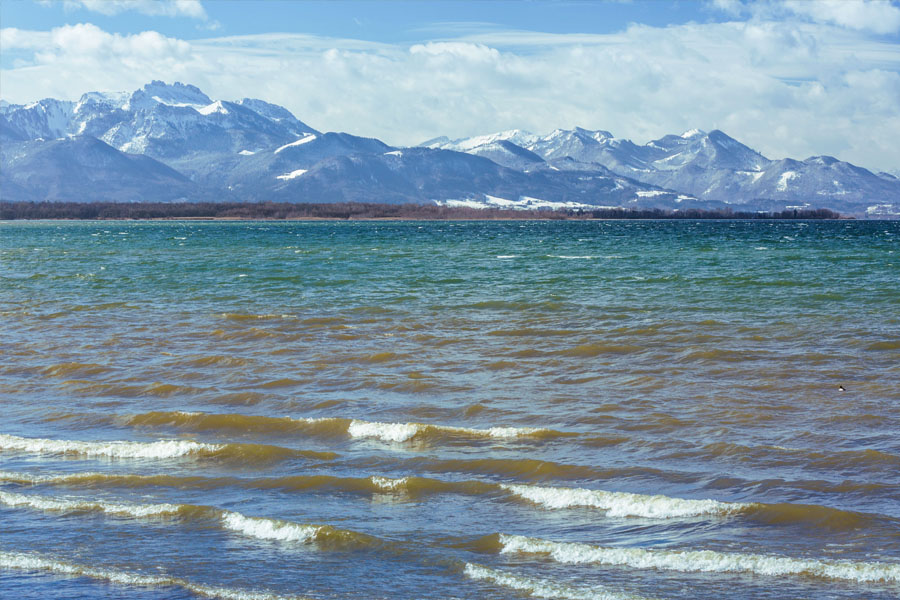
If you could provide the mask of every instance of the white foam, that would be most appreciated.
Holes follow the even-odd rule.
[[[147,587],[168,586],[178,586],[206,597],[230,600],[301,600],[297,597],[279,596],[271,593],[248,591],[192,583],[183,579],[164,575],[145,575],[110,569],[92,567],[65,562],[36,554],[30,554],[0,551],[0,567],[9,569],[13,568],[31,571],[48,571],[58,574],[89,577],[123,585]]]
[[[590,563],[608,565],[626,566],[639,569],[657,569],[684,572],[744,572],[767,576],[800,575],[861,582],[900,582],[900,564],[873,562],[836,561],[794,558],[785,556],[739,553],[724,553],[707,550],[702,551],[654,550],[624,547],[601,547],[580,543],[561,543],[515,535],[500,534],[501,552],[542,553],[560,563],[573,564]]]
[[[15,507],[20,506],[46,511],[93,511],[116,515],[129,516],[141,518],[155,516],[176,515],[190,505],[165,504],[123,504],[22,494],[0,491],[0,503]],[[305,543],[313,541],[327,526],[302,524],[261,517],[250,517],[237,512],[222,510],[210,507],[194,507],[202,509],[209,515],[217,515],[225,529],[258,539]]]
[[[579,488],[564,488],[509,484],[500,484],[501,488],[525,499],[550,509],[558,509],[574,507],[589,507],[605,510],[610,517],[639,517],[661,519],[710,515],[728,515],[742,512],[753,505],[742,503],[730,503],[707,499],[698,500],[675,498],[662,495],[647,495],[623,492],[612,492]]]
[[[628,595],[599,588],[585,589],[574,588],[560,583],[544,579],[534,579],[492,569],[471,563],[467,563],[463,573],[471,579],[489,581],[498,585],[515,590],[526,592],[534,597],[573,600],[639,600],[639,596]]]
[[[499,439],[508,439],[537,434],[549,430],[537,428],[495,427],[487,429],[479,429],[418,423],[398,423],[370,422],[358,420],[353,420],[348,427],[348,432],[351,437],[360,438],[375,438],[391,442],[406,442],[418,435],[430,431],[476,437],[483,437]]]
[[[375,438],[390,442],[404,442],[409,440],[415,436],[421,429],[421,425],[413,423],[394,423],[372,422],[353,420],[348,427],[348,433],[351,437],[358,438]]]
[[[372,476],[370,479],[373,484],[383,490],[388,491],[396,491],[404,489],[408,481],[407,477],[396,479],[388,478],[380,476]]]
[[[0,502],[9,506],[26,506],[30,508],[47,511],[95,511],[118,515],[138,517],[173,515],[179,512],[181,505],[169,504],[122,504],[48,497],[35,495],[29,495],[0,491]]]
[[[323,527],[288,522],[265,518],[249,517],[236,512],[227,511],[220,517],[225,528],[248,536],[260,539],[305,543],[313,540]]]
[[[0,433],[0,451],[5,450],[45,454],[76,454],[88,456],[103,456],[113,458],[173,458],[201,452],[215,452],[225,447],[217,444],[208,444],[182,440],[166,440],[154,442],[135,442],[123,441],[93,442],[66,440],[56,440],[36,438],[26,438]]]

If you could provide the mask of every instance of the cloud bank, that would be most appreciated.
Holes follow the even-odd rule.
[[[68,25],[48,31],[1,30],[0,48],[18,57],[12,67],[2,71],[4,100],[22,103],[43,97],[76,98],[88,90],[133,90],[152,79],[193,83],[215,98],[236,99],[250,95],[283,105],[313,127],[378,137],[392,144],[413,144],[437,135],[464,136],[517,127],[543,133],[558,127],[600,128],[639,142],[692,128],[723,130],[773,158],[829,154],[876,170],[900,168],[897,144],[900,134],[900,47],[878,36],[893,25],[894,5],[882,3],[804,3],[777,5],[796,17],[778,21],[756,15],[726,23],[690,24],[660,28],[636,25],[616,34],[600,35],[487,30],[405,46],[295,34],[270,34],[185,41],[149,31],[134,35],[113,34],[91,24]],[[733,2],[724,8],[741,13],[751,6]]]

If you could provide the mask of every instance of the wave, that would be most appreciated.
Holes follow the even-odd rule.
[[[401,462],[404,468],[421,472],[444,473],[484,474],[499,477],[512,477],[534,481],[544,481],[549,479],[612,480],[617,478],[624,479],[637,477],[650,478],[676,483],[695,483],[698,477],[694,474],[642,466],[601,468],[587,465],[571,464],[527,458],[446,458],[414,457]],[[391,466],[396,466],[397,461],[391,461]],[[370,468],[375,465],[370,463]]]
[[[175,411],[171,412],[156,411],[123,418],[125,425],[136,426],[169,426],[198,431],[237,430],[264,433],[284,433],[297,432],[313,436],[336,437],[345,435],[354,438],[373,438],[388,442],[404,443],[413,440],[436,440],[447,437],[509,439],[526,437],[543,439],[555,437],[572,436],[577,434],[542,428],[500,426],[482,429],[419,423],[400,423],[378,422],[336,417],[312,418],[272,417],[235,414],[218,414]]]
[[[311,435],[327,436],[331,437],[345,435],[351,419],[326,418],[320,419],[299,419],[288,417],[277,417],[257,416],[228,413],[223,414],[177,411],[170,412],[162,411],[154,411],[122,418],[113,417],[127,425],[139,427],[144,426],[152,427],[167,426],[196,431],[213,431],[234,430],[264,433],[283,433],[300,432]]]
[[[41,373],[48,376],[57,377],[85,376],[102,374],[111,370],[111,368],[100,364],[90,363],[64,362],[47,366],[41,369]]]
[[[807,467],[830,470],[843,469],[872,469],[880,467],[897,468],[900,464],[900,456],[875,449],[855,450],[845,450],[826,452],[816,450],[787,448],[780,446],[766,446],[752,447],[734,443],[720,442],[704,446],[703,450],[713,457],[726,457],[745,462],[774,461],[781,464],[788,463],[802,464]]]
[[[466,563],[463,572],[467,577],[476,580],[488,581],[500,586],[527,593],[533,597],[572,600],[641,600],[643,597],[603,589],[595,586],[590,589],[576,588],[550,580],[529,578],[471,563]]]
[[[195,583],[176,577],[164,575],[147,575],[125,571],[76,564],[37,554],[0,551],[0,567],[8,569],[17,569],[29,571],[47,571],[57,574],[92,578],[126,586],[155,587],[176,586],[202,596],[227,600],[304,600],[299,596],[282,596],[270,593],[212,586]]]
[[[747,511],[751,504],[723,502],[709,499],[685,499],[669,497],[662,495],[647,495],[623,492],[614,492],[576,488],[544,487],[529,485],[500,484],[501,488],[515,495],[547,508],[556,509],[574,507],[587,507],[605,510],[610,517],[639,517],[659,519],[713,515],[726,516]]]
[[[900,583],[900,564],[877,562],[840,561],[795,558],[783,556],[742,553],[724,553],[708,550],[699,551],[685,550],[650,550],[638,548],[594,546],[582,543],[556,542],[516,535],[498,534],[496,542],[501,553],[531,553],[547,555],[557,562],[568,564],[594,564],[624,566],[640,569],[657,569],[684,572],[742,572],[768,576],[799,575],[860,582],[877,582]]]
[[[55,454],[124,459],[163,459],[183,457],[192,455],[196,456],[238,460],[252,464],[260,464],[295,457],[323,460],[332,460],[338,457],[336,453],[299,450],[267,445],[235,443],[219,444],[203,443],[185,440],[162,440],[154,442],[111,441],[97,442],[35,438],[26,438],[0,433],[0,451],[15,451],[42,454]]]
[[[224,528],[246,536],[264,540],[275,540],[284,542],[307,543],[315,543],[320,547],[335,549],[356,549],[380,545],[380,541],[375,537],[353,531],[338,529],[328,525],[311,525],[260,517],[249,517],[237,512],[223,511],[220,519]]]
[[[726,517],[737,516],[769,525],[784,525],[803,524],[830,531],[852,531],[880,522],[900,532],[900,520],[884,515],[848,511],[819,505],[723,502],[711,499],[685,499],[674,497],[576,488],[497,483],[477,480],[447,481],[426,477],[412,476],[393,478],[377,475],[366,477],[341,477],[329,475],[300,475],[258,478],[226,476],[214,477],[160,474],[150,475],[85,472],[58,474],[36,474],[21,472],[0,471],[0,481],[30,485],[49,485],[121,488],[166,487],[181,489],[212,490],[230,486],[253,490],[314,491],[333,491],[367,495],[392,493],[410,499],[442,494],[454,494],[474,496],[509,496],[530,502],[543,509],[594,508],[605,511],[610,517],[633,517],[653,519],[672,519],[698,517]]]
[[[520,427],[493,427],[486,429],[478,429],[461,427],[415,423],[391,423],[354,420],[349,425],[348,432],[351,437],[358,438],[374,438],[389,442],[405,442],[415,439],[431,439],[443,437],[454,437],[508,439],[527,437],[543,438],[565,436],[565,433],[542,428]]]
[[[107,503],[91,501],[75,500],[29,495],[0,491],[0,503],[13,507],[27,507],[45,511],[73,512],[88,511],[94,511],[123,516],[142,517],[176,515],[187,505],[161,504],[151,504]]]
[[[40,495],[22,494],[0,491],[0,503],[13,507],[21,507],[50,512],[96,512],[114,515],[141,518],[160,516],[171,516],[190,521],[197,520],[214,520],[224,529],[257,539],[301,543],[316,543],[319,547],[340,548],[356,548],[369,547],[379,543],[378,539],[355,531],[338,529],[328,525],[313,525],[263,517],[247,516],[241,513],[212,507],[184,504],[130,504],[78,499],[57,498]]]

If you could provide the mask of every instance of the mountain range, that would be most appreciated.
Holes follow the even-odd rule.
[[[410,148],[393,147],[375,139],[313,129],[282,107],[257,99],[213,100],[195,86],[154,81],[131,93],[87,93],[77,101],[46,99],[21,106],[0,101],[0,197],[5,201],[234,201],[427,203],[514,208],[577,208],[606,207],[684,209],[782,210],[786,208],[824,208],[859,216],[900,216],[900,180],[890,173],[875,173],[828,156],[773,160],[719,131],[692,130],[639,145],[603,130],[559,129],[543,136],[515,130],[462,139],[436,138]]]

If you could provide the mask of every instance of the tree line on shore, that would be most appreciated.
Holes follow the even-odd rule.
[[[190,203],[43,202],[0,202],[0,220],[56,219],[95,220],[118,219],[130,220],[143,219],[263,219],[267,220],[304,219],[356,220],[379,219],[440,220],[486,220],[531,219],[565,220],[588,219],[839,219],[842,215],[827,209],[794,209],[775,212],[752,212],[692,209],[678,210],[609,208],[554,210],[519,210],[414,204],[340,203],[306,203],[298,204],[267,202],[225,203],[204,202]]]

